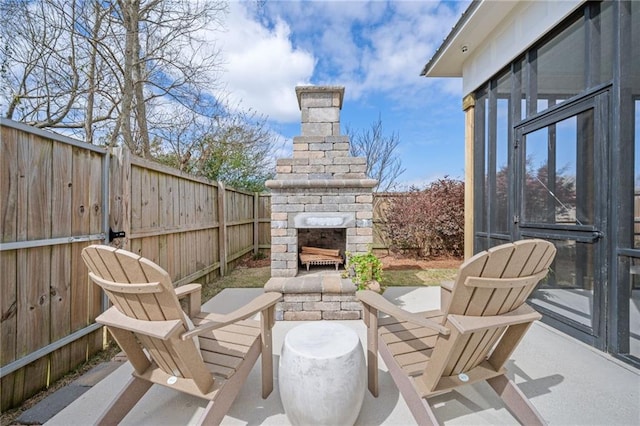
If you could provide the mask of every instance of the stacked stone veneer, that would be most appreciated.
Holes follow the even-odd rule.
[[[271,191],[271,278],[265,287],[266,291],[279,291],[284,293],[284,300],[277,308],[277,319],[303,320],[326,319],[360,319],[361,306],[354,297],[355,288],[350,280],[341,278],[339,273],[326,273],[300,277],[298,229],[331,228],[345,229],[346,241],[345,247],[331,247],[354,253],[362,253],[368,250],[373,242],[373,188],[378,182],[366,177],[366,162],[364,158],[349,156],[350,145],[348,136],[340,135],[340,114],[344,92],[344,87],[326,87],[306,86],[295,88],[302,115],[301,126],[301,135],[293,138],[293,158],[277,159],[276,178],[265,183]]]

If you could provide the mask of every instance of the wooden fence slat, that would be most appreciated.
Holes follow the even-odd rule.
[[[103,201],[103,187],[102,183],[103,171],[103,167],[102,156],[94,152],[90,152],[89,159],[90,167],[89,190],[89,204],[90,208],[89,215],[89,227],[91,233],[97,234],[103,231],[103,223],[102,216],[109,213],[103,211],[102,205]],[[87,289],[87,302],[88,300],[87,315],[85,325],[91,324],[94,318],[98,316],[102,311],[102,302],[101,291],[87,279],[87,273],[83,274]]]
[[[31,139],[28,135],[21,132],[16,132],[17,149],[16,166],[18,178],[16,182],[16,222],[15,235],[16,241],[23,241],[27,240],[27,219],[25,214],[20,214],[17,210],[28,206],[27,202],[29,166],[29,155],[31,148]],[[22,283],[28,283],[27,271],[27,267],[16,267],[16,323],[15,356],[17,360],[25,355],[26,345],[24,341],[23,326],[20,325],[21,319],[24,315],[26,301],[24,295],[24,290],[20,289]],[[11,405],[21,402],[24,394],[25,369],[22,369],[12,374],[13,383],[11,383],[13,393],[9,399]],[[27,265],[27,250],[17,250],[16,257],[16,265]]]
[[[0,252],[0,268],[2,271],[2,278],[0,281],[0,291],[2,296],[0,299],[0,337],[2,340],[0,346],[0,365],[3,366],[17,359],[17,313],[18,307],[17,290],[18,276],[16,251],[10,251],[6,252]]]
[[[138,168],[140,177],[140,214],[141,216],[139,229],[146,230],[151,228],[152,216],[151,208],[152,204],[151,201],[152,197],[150,171],[145,168]]]
[[[72,187],[74,188],[72,198],[72,232],[75,236],[89,233],[91,224],[90,217],[90,183],[88,178],[91,174],[91,157],[88,151],[78,148],[73,148],[73,166]],[[75,331],[84,327],[87,323],[89,308],[87,304],[88,296],[88,280],[86,272],[80,274],[79,271],[86,271],[80,257],[80,251],[83,245],[77,243],[71,245],[71,256],[72,270],[76,272],[71,283],[71,310],[70,314],[71,330]]]
[[[70,261],[71,257],[71,249],[69,245],[52,246],[51,253],[51,316],[50,341],[55,342],[71,333],[70,314],[71,285],[72,273]],[[52,221],[54,225],[52,229],[52,237],[61,237],[71,235],[72,227],[71,221],[72,213],[72,146],[54,142],[52,159],[53,177]],[[69,360],[69,347],[64,347],[52,353],[50,371],[51,380],[55,380],[68,372],[71,367]]]
[[[20,214],[27,216],[27,239],[32,240],[50,238],[52,225],[51,213],[52,149],[52,142],[38,137],[34,137],[29,154],[28,195],[27,205],[19,205]]]
[[[30,353],[47,345],[50,341],[51,307],[50,298],[51,275],[39,271],[51,271],[51,247],[38,247],[27,251],[27,287],[19,286],[18,291],[19,299],[24,302],[23,309],[19,309],[18,328],[18,335],[24,335],[23,345],[26,353]],[[27,205],[18,206],[27,217],[27,238],[31,240],[36,239],[46,239],[51,237],[52,223],[52,141],[44,138],[32,136],[32,143],[30,151],[30,167]],[[48,359],[44,358],[30,364],[25,371],[24,395],[31,395],[47,383]]]
[[[171,177],[169,190],[171,193],[171,208],[172,220],[171,222],[173,226],[177,226],[181,224],[180,217],[180,193],[179,182],[177,177]]]
[[[23,210],[28,208],[28,182],[30,171],[30,153],[32,144],[29,136],[19,133],[16,138],[18,143],[17,164],[18,174],[16,204],[16,241],[24,241],[28,239],[27,230],[27,213]]]
[[[17,241],[17,222],[18,218],[17,214],[18,204],[18,182],[21,180],[18,168],[18,143],[17,130],[6,127],[2,127],[0,135],[0,169],[2,172],[0,175],[0,192],[3,196],[2,203],[0,203],[0,217],[2,221],[0,240],[2,242],[10,242]]]
[[[223,184],[219,183],[218,186],[217,209],[218,215],[218,245],[220,269],[220,275],[224,277],[227,261],[227,248],[226,225],[225,223],[226,219],[226,204],[225,189]]]
[[[46,271],[50,270],[50,247],[38,247],[26,251],[25,276],[27,286],[18,285],[18,330],[19,354],[27,354],[43,347],[49,343],[49,329],[42,324],[50,325],[50,275],[39,273],[40,269]],[[27,240],[51,238],[51,189],[50,185],[52,178],[51,158],[52,154],[52,142],[32,135],[29,151],[25,150],[24,160],[30,172],[26,176],[27,184],[26,204],[18,204],[19,214],[27,217]]]
[[[142,197],[142,170],[138,167],[131,167],[131,177],[129,191],[130,191],[131,203],[130,231],[138,230],[143,228],[143,224],[142,220],[143,212],[141,211],[143,202]]]
[[[158,181],[159,177],[157,172],[149,172],[149,205],[150,227],[154,228],[160,226],[159,221],[159,194],[158,187],[159,183]]]
[[[259,230],[260,225],[259,214],[260,210],[259,203],[259,194],[255,192],[253,199],[253,246],[254,244],[253,251],[253,256],[257,255],[259,248],[260,228]]]
[[[169,211],[170,205],[168,198],[168,187],[167,182],[169,177],[165,175],[158,175],[158,222],[157,227],[169,225],[170,219]]]
[[[17,241],[17,232],[18,218],[17,214],[18,202],[18,184],[19,180],[18,161],[18,145],[17,130],[2,127],[0,135],[0,168],[3,172],[0,176],[0,192],[3,196],[0,211],[2,221],[0,241],[5,242]],[[0,347],[0,365],[5,365],[17,359],[16,350],[17,315],[17,273],[16,264],[17,260],[16,251],[0,252],[0,268],[2,275],[0,282],[0,333],[2,340]],[[3,392],[2,404],[4,407],[6,396]],[[13,378],[7,380],[13,387]]]
[[[124,231],[126,235],[125,240],[120,242],[122,248],[129,249],[129,235],[131,231],[131,219],[132,215],[131,206],[132,201],[131,196],[131,175],[132,171],[130,153],[126,148],[117,148],[113,150],[113,161],[111,161],[110,180],[109,178],[110,186],[109,223],[113,231]]]
[[[102,186],[102,177],[103,171],[102,160],[102,156],[96,153],[91,152],[89,155],[89,160],[90,175],[84,178],[89,180],[89,196],[88,200],[89,212],[89,228],[91,234],[100,234],[103,230],[103,223],[102,219],[103,213],[102,205],[103,201]]]
[[[14,399],[18,391],[16,384],[16,378],[20,375],[24,375],[24,369],[21,369],[13,373],[8,374],[0,379],[0,406],[2,407],[2,411],[9,408],[19,404],[23,401],[19,400],[14,404]]]

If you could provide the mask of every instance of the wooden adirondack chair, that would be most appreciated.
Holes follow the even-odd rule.
[[[273,389],[272,327],[275,321],[275,305],[282,295],[275,293],[265,293],[234,312],[224,315],[200,311],[200,284],[188,284],[174,289],[168,273],[154,263],[133,253],[107,246],[93,245],[83,249],[82,257],[89,270],[90,279],[105,291],[113,305],[96,319],[97,323],[105,324],[134,367],[133,377],[100,418],[98,424],[115,424],[121,421],[129,411],[154,383],[209,400],[199,423],[219,424],[232,404],[258,357],[262,354],[262,395],[265,399]],[[188,297],[188,315],[183,311],[179,299]],[[247,319],[261,312],[261,321]]]
[[[462,264],[453,285],[442,287],[442,310],[417,313],[409,313],[399,308],[376,293],[369,291],[357,292],[357,297],[363,302],[365,321],[368,328],[368,376],[369,390],[374,396],[378,396],[378,377],[377,364],[378,350],[418,424],[439,424],[426,398],[450,391],[460,386],[486,380],[504,401],[507,407],[521,423],[529,425],[545,423],[537,411],[515,384],[506,375],[504,365],[532,323],[542,317],[524,302],[537,284],[547,273],[556,251],[552,243],[534,239],[505,244],[477,254]],[[386,313],[388,317],[378,319],[378,311]]]

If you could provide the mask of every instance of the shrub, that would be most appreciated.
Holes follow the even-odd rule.
[[[429,184],[424,189],[412,188],[403,196],[393,197],[386,211],[387,220],[385,230],[391,242],[391,249],[405,252],[410,251],[417,252],[418,256],[425,257],[445,255],[459,257],[463,255],[464,247],[464,182],[446,177]]]

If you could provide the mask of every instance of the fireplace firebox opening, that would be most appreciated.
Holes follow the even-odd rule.
[[[314,228],[304,229],[298,229],[299,262],[307,271],[312,267],[332,265],[337,271],[340,266],[344,264],[346,244],[346,229],[342,228]]]

